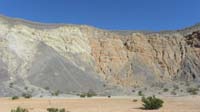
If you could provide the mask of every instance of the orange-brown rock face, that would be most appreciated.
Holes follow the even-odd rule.
[[[94,57],[96,61],[96,65],[100,67],[96,68],[103,73],[105,74],[109,73],[113,73],[117,71],[111,71],[113,70],[108,68],[114,68],[119,70],[124,64],[125,63],[128,61],[127,52],[124,46],[123,47],[123,42],[119,39],[110,39],[106,38],[104,39],[95,39],[91,40],[92,56],[94,56]]]
[[[96,68],[97,72],[101,73],[105,79],[116,81],[117,81],[117,77],[119,72],[128,61],[128,54],[127,50],[124,45],[122,40],[121,39],[116,37],[117,38],[99,38],[91,39],[90,41],[92,50],[92,54],[90,54],[94,57],[96,64]]]
[[[196,53],[199,53],[198,49],[189,47],[183,35],[177,34],[173,34],[169,35],[167,34],[163,35],[159,34],[151,34],[147,35],[139,33],[134,33],[131,35],[124,35],[126,36],[110,33],[107,37],[101,36],[98,38],[91,38],[90,40],[91,50],[92,48],[91,55],[93,56],[96,63],[96,68],[97,72],[101,74],[106,80],[110,80],[115,83],[124,86],[129,86],[142,85],[146,83],[163,82],[167,81],[171,81],[178,77],[185,78],[185,80],[194,80],[189,75],[191,71],[188,73],[183,73],[183,66],[187,67],[187,64],[183,65],[188,58],[200,59],[198,55],[191,55],[192,52],[196,51]],[[199,74],[195,72],[194,74],[199,76]],[[189,63],[194,63],[194,61],[190,61]]]

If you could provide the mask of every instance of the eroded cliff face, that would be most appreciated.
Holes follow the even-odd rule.
[[[185,31],[175,31],[171,33],[126,33],[112,32],[83,25],[76,26],[74,25],[47,25],[18,20],[14,20],[2,17],[1,16],[0,23],[0,78],[2,84],[0,93],[4,96],[15,93],[26,92],[23,87],[27,86],[41,92],[41,93],[46,91],[42,88],[49,87],[53,91],[58,90],[64,93],[78,93],[92,89],[98,92],[101,92],[107,89],[104,85],[117,86],[122,89],[124,88],[131,88],[137,86],[150,85],[156,83],[168,83],[174,81],[200,81],[200,33],[187,30],[187,34],[183,33]],[[9,88],[9,83],[16,83],[15,88]]]
[[[179,73],[178,76],[180,76],[176,79],[188,80],[190,81],[194,80],[199,81],[200,77],[200,68],[199,70],[200,64],[200,46],[199,48],[200,44],[200,31],[196,31],[186,36],[185,37],[186,46],[185,44],[186,48],[187,46],[185,57],[182,62],[181,65],[180,71],[177,73]]]
[[[176,80],[189,81],[199,80],[200,73],[199,70],[200,61],[199,60],[199,32],[195,32],[189,35],[184,36],[179,33],[168,34],[164,34],[154,33],[150,34],[134,33],[130,35],[118,35],[110,33],[111,34],[104,34],[108,36],[101,36],[100,38],[96,38],[91,40],[92,54],[95,60],[96,64],[96,70],[104,75],[105,79],[110,81],[123,86],[134,86],[147,84],[151,84],[157,82],[167,82]]]
[[[187,47],[183,36],[178,34],[172,35],[161,35],[163,36],[157,34],[147,35],[136,33],[128,36],[124,36],[114,35],[114,34],[108,38],[104,38],[92,39],[91,42],[92,51],[92,55],[95,59],[97,71],[105,75],[104,77],[109,80],[114,80],[115,83],[125,86],[144,85],[142,84],[164,81],[170,81],[177,75],[179,70],[180,70],[181,64],[186,54]]]

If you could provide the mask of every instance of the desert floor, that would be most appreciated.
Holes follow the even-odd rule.
[[[63,99],[59,98],[42,98],[22,99],[14,100],[14,101],[9,98],[0,98],[0,112],[10,112],[10,110],[19,106],[25,108],[26,108],[31,112],[47,112],[46,109],[50,107],[63,108],[70,112],[200,112],[200,96],[189,96],[185,97],[166,97],[162,98],[165,102],[163,107],[161,109],[157,110],[149,110],[151,111],[143,110],[141,109],[142,105],[142,102],[140,101],[141,97],[124,97],[104,98],[67,98]],[[133,103],[133,99],[138,99],[138,101]]]

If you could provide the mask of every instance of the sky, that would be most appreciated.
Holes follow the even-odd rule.
[[[48,23],[55,23],[78,24],[82,24],[94,26],[100,28],[112,30],[143,30],[152,31],[169,30],[180,29],[189,26],[193,25],[200,22],[200,0],[0,0],[0,14],[11,17],[21,18],[33,21]]]

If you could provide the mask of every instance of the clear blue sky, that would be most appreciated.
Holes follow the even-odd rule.
[[[12,17],[22,18],[34,21],[49,23],[60,23],[81,24],[85,24],[107,29],[124,30],[160,30],[177,29],[192,25],[196,23],[200,22],[200,0],[0,0],[0,14]]]

